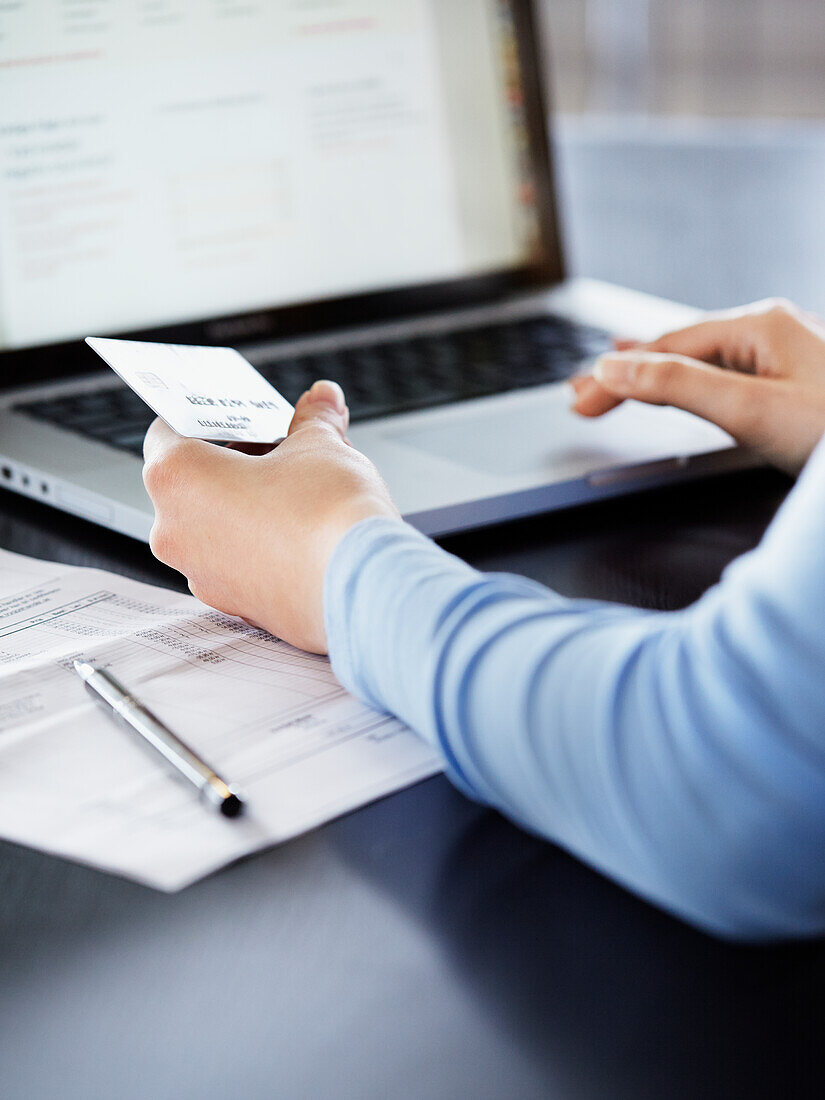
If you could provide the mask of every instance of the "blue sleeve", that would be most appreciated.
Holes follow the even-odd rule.
[[[393,712],[443,751],[451,777],[465,792],[551,839],[640,894],[694,923],[723,935],[755,940],[825,932],[825,450],[821,446],[758,548],[732,565],[717,586],[686,612],[662,613],[568,599],[518,577],[479,574],[401,523],[376,518],[359,524],[345,536],[330,562],[325,585],[326,626],[333,667],[344,685],[374,705]]]

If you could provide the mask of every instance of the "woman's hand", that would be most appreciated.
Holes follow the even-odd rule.
[[[776,465],[794,474],[800,470],[825,431],[825,325],[786,302],[770,301],[731,312],[712,314],[699,324],[665,336],[651,344],[619,343],[616,352],[600,357],[591,375],[573,379],[575,412],[588,417],[601,416],[628,398],[659,405],[671,405],[692,412],[722,427],[740,443],[758,451]]]
[[[185,575],[194,596],[213,607],[253,622],[298,647],[312,652],[326,652],[322,599],[325,569],[336,545],[349,528],[368,516],[399,517],[386,487],[373,465],[345,442],[349,416],[342,389],[332,382],[318,382],[298,402],[288,438],[270,453],[257,456],[179,437],[160,420],[151,425],[145,441],[144,481],[157,513],[149,542],[156,557]]]

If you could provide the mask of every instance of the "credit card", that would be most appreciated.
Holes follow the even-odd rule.
[[[181,436],[217,442],[274,443],[287,435],[294,408],[236,349],[179,345],[90,337],[85,341],[156,414]]]

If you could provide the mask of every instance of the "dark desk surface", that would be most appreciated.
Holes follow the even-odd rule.
[[[181,893],[168,896],[9,844],[0,844],[0,1094],[7,1100],[241,1097],[338,1098],[546,1097],[633,1098],[823,1095],[825,1075],[817,1057],[825,1015],[825,949],[817,944],[755,949],[718,943],[657,912],[565,855],[464,799],[440,776],[340,820],[297,841],[247,860]],[[566,142],[563,167],[576,253],[588,269],[613,276],[650,287],[655,262],[670,293],[701,302],[715,248],[734,247],[744,267],[726,257],[730,279],[713,276],[720,301],[744,298],[765,270],[792,271],[788,249],[802,234],[792,215],[821,203],[821,173],[789,171],[783,157],[809,167],[809,147],[671,147]],[[448,547],[483,568],[515,570],[570,593],[670,609],[688,603],[714,582],[728,561],[754,545],[789,487],[781,476],[761,471],[531,521],[452,540]],[[176,584],[142,546],[0,493],[0,546],[29,554],[119,570],[140,579]],[[656,232],[640,220],[639,239],[652,247],[616,256],[610,240],[626,240],[627,209],[612,196],[628,193],[630,176],[648,191]],[[728,229],[714,237],[712,224],[728,227],[730,204],[763,214],[762,229],[731,245]],[[785,292],[817,287],[825,305],[825,249],[803,255],[799,277]],[[686,193],[666,186],[684,172],[708,186]],[[693,203],[702,211],[699,240],[683,235]],[[677,230],[682,254],[670,264],[660,241]]]

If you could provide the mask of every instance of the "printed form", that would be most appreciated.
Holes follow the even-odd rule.
[[[338,684],[326,659],[305,654],[261,631],[209,609],[195,599],[99,571],[41,562],[0,550],[0,836],[168,890],[177,890],[241,856],[297,835],[354,808],[442,770],[443,763],[435,752],[398,720],[365,707]],[[79,656],[109,670],[229,781],[244,789],[247,813],[230,821],[209,810],[167,767],[93,702],[71,664]]]

